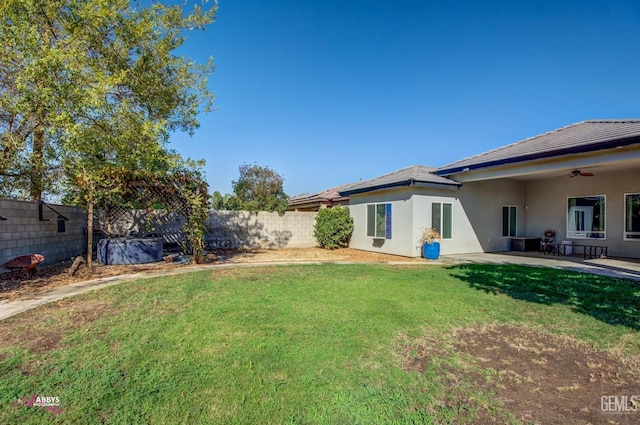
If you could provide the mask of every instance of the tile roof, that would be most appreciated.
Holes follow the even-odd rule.
[[[434,170],[438,175],[446,175],[464,171],[465,168],[474,169],[524,161],[576,153],[586,152],[640,143],[640,119],[623,119],[619,120],[592,120],[580,122],[489,151],[445,165]]]
[[[289,198],[289,205],[295,205],[313,202],[322,201],[333,201],[344,197],[339,194],[339,191],[351,185],[351,183],[342,185],[319,192],[313,193],[305,193],[293,196],[294,197]]]
[[[432,173],[434,167],[429,167],[417,165],[413,165],[379,177],[353,184],[340,191],[340,195],[350,195],[356,193],[361,193],[381,189],[393,187],[414,185],[418,183],[453,186],[459,187],[461,184],[444,177],[442,177]]]

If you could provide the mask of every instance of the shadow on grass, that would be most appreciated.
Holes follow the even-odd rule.
[[[635,330],[640,330],[640,286],[633,281],[552,269],[510,265],[467,264],[449,268],[455,276],[473,288],[494,294],[503,293],[515,299],[544,304],[561,304],[569,306],[573,311],[589,315],[608,324],[626,326]]]

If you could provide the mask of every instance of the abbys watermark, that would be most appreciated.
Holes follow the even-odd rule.
[[[600,400],[601,410],[603,413],[612,414],[628,414],[640,412],[640,395],[603,395]]]
[[[62,405],[59,397],[41,396],[39,394],[35,394],[29,398],[25,397],[13,403],[15,407],[20,407],[24,406],[29,407],[38,407],[53,413],[55,414],[59,414],[63,412],[64,408]]]

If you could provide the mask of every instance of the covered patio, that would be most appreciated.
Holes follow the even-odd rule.
[[[600,256],[640,258],[640,120],[598,120],[578,123],[450,164],[434,171],[439,175],[462,183],[459,198],[483,252],[507,251],[511,249],[511,237],[543,237],[548,230],[554,233],[551,243],[557,246],[564,241],[580,247],[580,254],[590,246]]]

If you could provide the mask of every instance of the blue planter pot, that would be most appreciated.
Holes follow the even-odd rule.
[[[432,260],[437,260],[439,256],[440,250],[440,243],[438,242],[433,242],[431,243],[426,243],[424,244],[422,249],[424,258]]]

